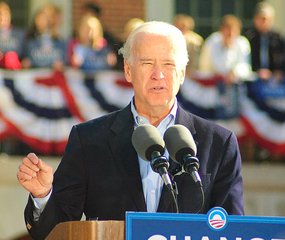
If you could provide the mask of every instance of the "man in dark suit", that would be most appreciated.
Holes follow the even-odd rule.
[[[163,135],[167,128],[175,124],[182,124],[190,130],[197,145],[197,156],[200,161],[199,173],[201,177],[205,195],[204,206],[200,210],[202,200],[200,188],[187,173],[175,175],[180,166],[172,162],[169,171],[174,177],[179,192],[178,197],[178,205],[180,212],[187,213],[199,212],[206,213],[210,208],[217,206],[224,207],[229,214],[243,214],[243,197],[241,169],[241,160],[236,138],[232,132],[183,110],[177,102],[176,97],[185,76],[185,70],[188,60],[186,43],[182,33],[175,27],[169,24],[161,22],[147,22],[132,32],[121,50],[125,60],[124,68],[126,80],[134,86],[134,97],[129,105],[123,109],[93,120],[74,126],[71,132],[64,156],[58,168],[53,176],[51,167],[32,153],[24,158],[17,174],[19,182],[31,193],[25,211],[25,218],[28,230],[35,239],[43,239],[57,223],[61,222],[81,219],[83,212],[88,219],[110,220],[108,219],[124,220],[126,211],[175,212],[175,205],[170,193],[166,189],[160,176],[150,168],[149,162],[142,160],[137,154],[132,145],[131,139],[134,129],[141,124],[152,124]]]
[[[248,29],[245,33],[245,35],[248,39],[250,43],[251,49],[251,56],[252,70],[255,71],[262,80],[267,80],[273,78],[280,80],[284,77],[284,60],[285,56],[284,45],[284,41],[281,35],[273,29],[273,24],[275,15],[275,11],[273,7],[267,2],[261,2],[257,4],[253,20],[254,26]]]

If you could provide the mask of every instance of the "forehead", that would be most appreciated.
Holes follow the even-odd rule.
[[[170,37],[163,35],[154,34],[148,33],[138,33],[134,40],[133,49],[135,54],[147,54],[145,53],[152,54],[157,54],[170,55],[174,55],[176,51],[174,40]]]

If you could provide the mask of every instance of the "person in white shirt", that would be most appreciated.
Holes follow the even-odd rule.
[[[225,15],[222,20],[219,31],[213,33],[206,39],[204,44],[201,50],[199,61],[199,73],[210,76],[213,75],[220,75],[226,83],[233,83],[237,82],[241,80],[247,80],[250,76],[251,72],[250,55],[251,51],[249,42],[245,37],[240,35],[241,30],[242,26],[241,22],[238,18],[233,15]]]

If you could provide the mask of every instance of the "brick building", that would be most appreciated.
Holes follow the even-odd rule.
[[[72,13],[72,18],[73,26],[75,27],[79,20],[82,15],[83,9],[84,4],[92,2],[101,7],[101,20],[106,30],[107,30],[115,36],[121,38],[122,31],[125,23],[131,18],[135,17],[145,19],[145,0],[119,0],[121,1],[115,0],[92,0],[94,1],[86,0],[73,0]]]

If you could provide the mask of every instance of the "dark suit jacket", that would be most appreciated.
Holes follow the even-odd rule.
[[[269,64],[268,68],[272,71],[278,70],[283,71],[285,70],[284,67],[284,59],[285,55],[284,48],[284,42],[280,34],[276,32],[272,31],[271,31],[267,33],[268,37],[268,44],[269,44],[268,48]],[[245,35],[248,39],[250,43],[251,49],[251,62],[253,71],[258,71],[261,67],[260,51],[261,47],[261,34],[254,28],[249,28],[245,33]]]
[[[83,212],[87,219],[116,220],[124,220],[126,211],[146,211],[146,205],[143,193],[137,154],[131,143],[131,138],[134,128],[134,122],[129,105],[124,109],[96,119],[74,126],[71,132],[64,156],[55,174],[52,194],[39,220],[34,223],[32,215],[33,204],[30,198],[25,210],[25,220],[31,227],[29,231],[36,239],[44,238],[58,222],[80,220]],[[215,124],[193,115],[178,107],[176,122],[189,128],[197,145],[197,156],[200,161],[200,167],[199,171],[202,181],[205,194],[205,205],[201,212],[205,213],[214,206],[221,206],[230,214],[243,214],[243,198],[241,168],[241,160],[236,139],[233,133]],[[178,203],[180,212],[187,213],[197,212],[202,202],[200,189],[193,181],[189,174],[184,174],[174,177],[178,187]],[[175,208],[171,196],[164,187],[157,212],[174,212]],[[171,164],[170,171],[175,171],[175,164]]]

